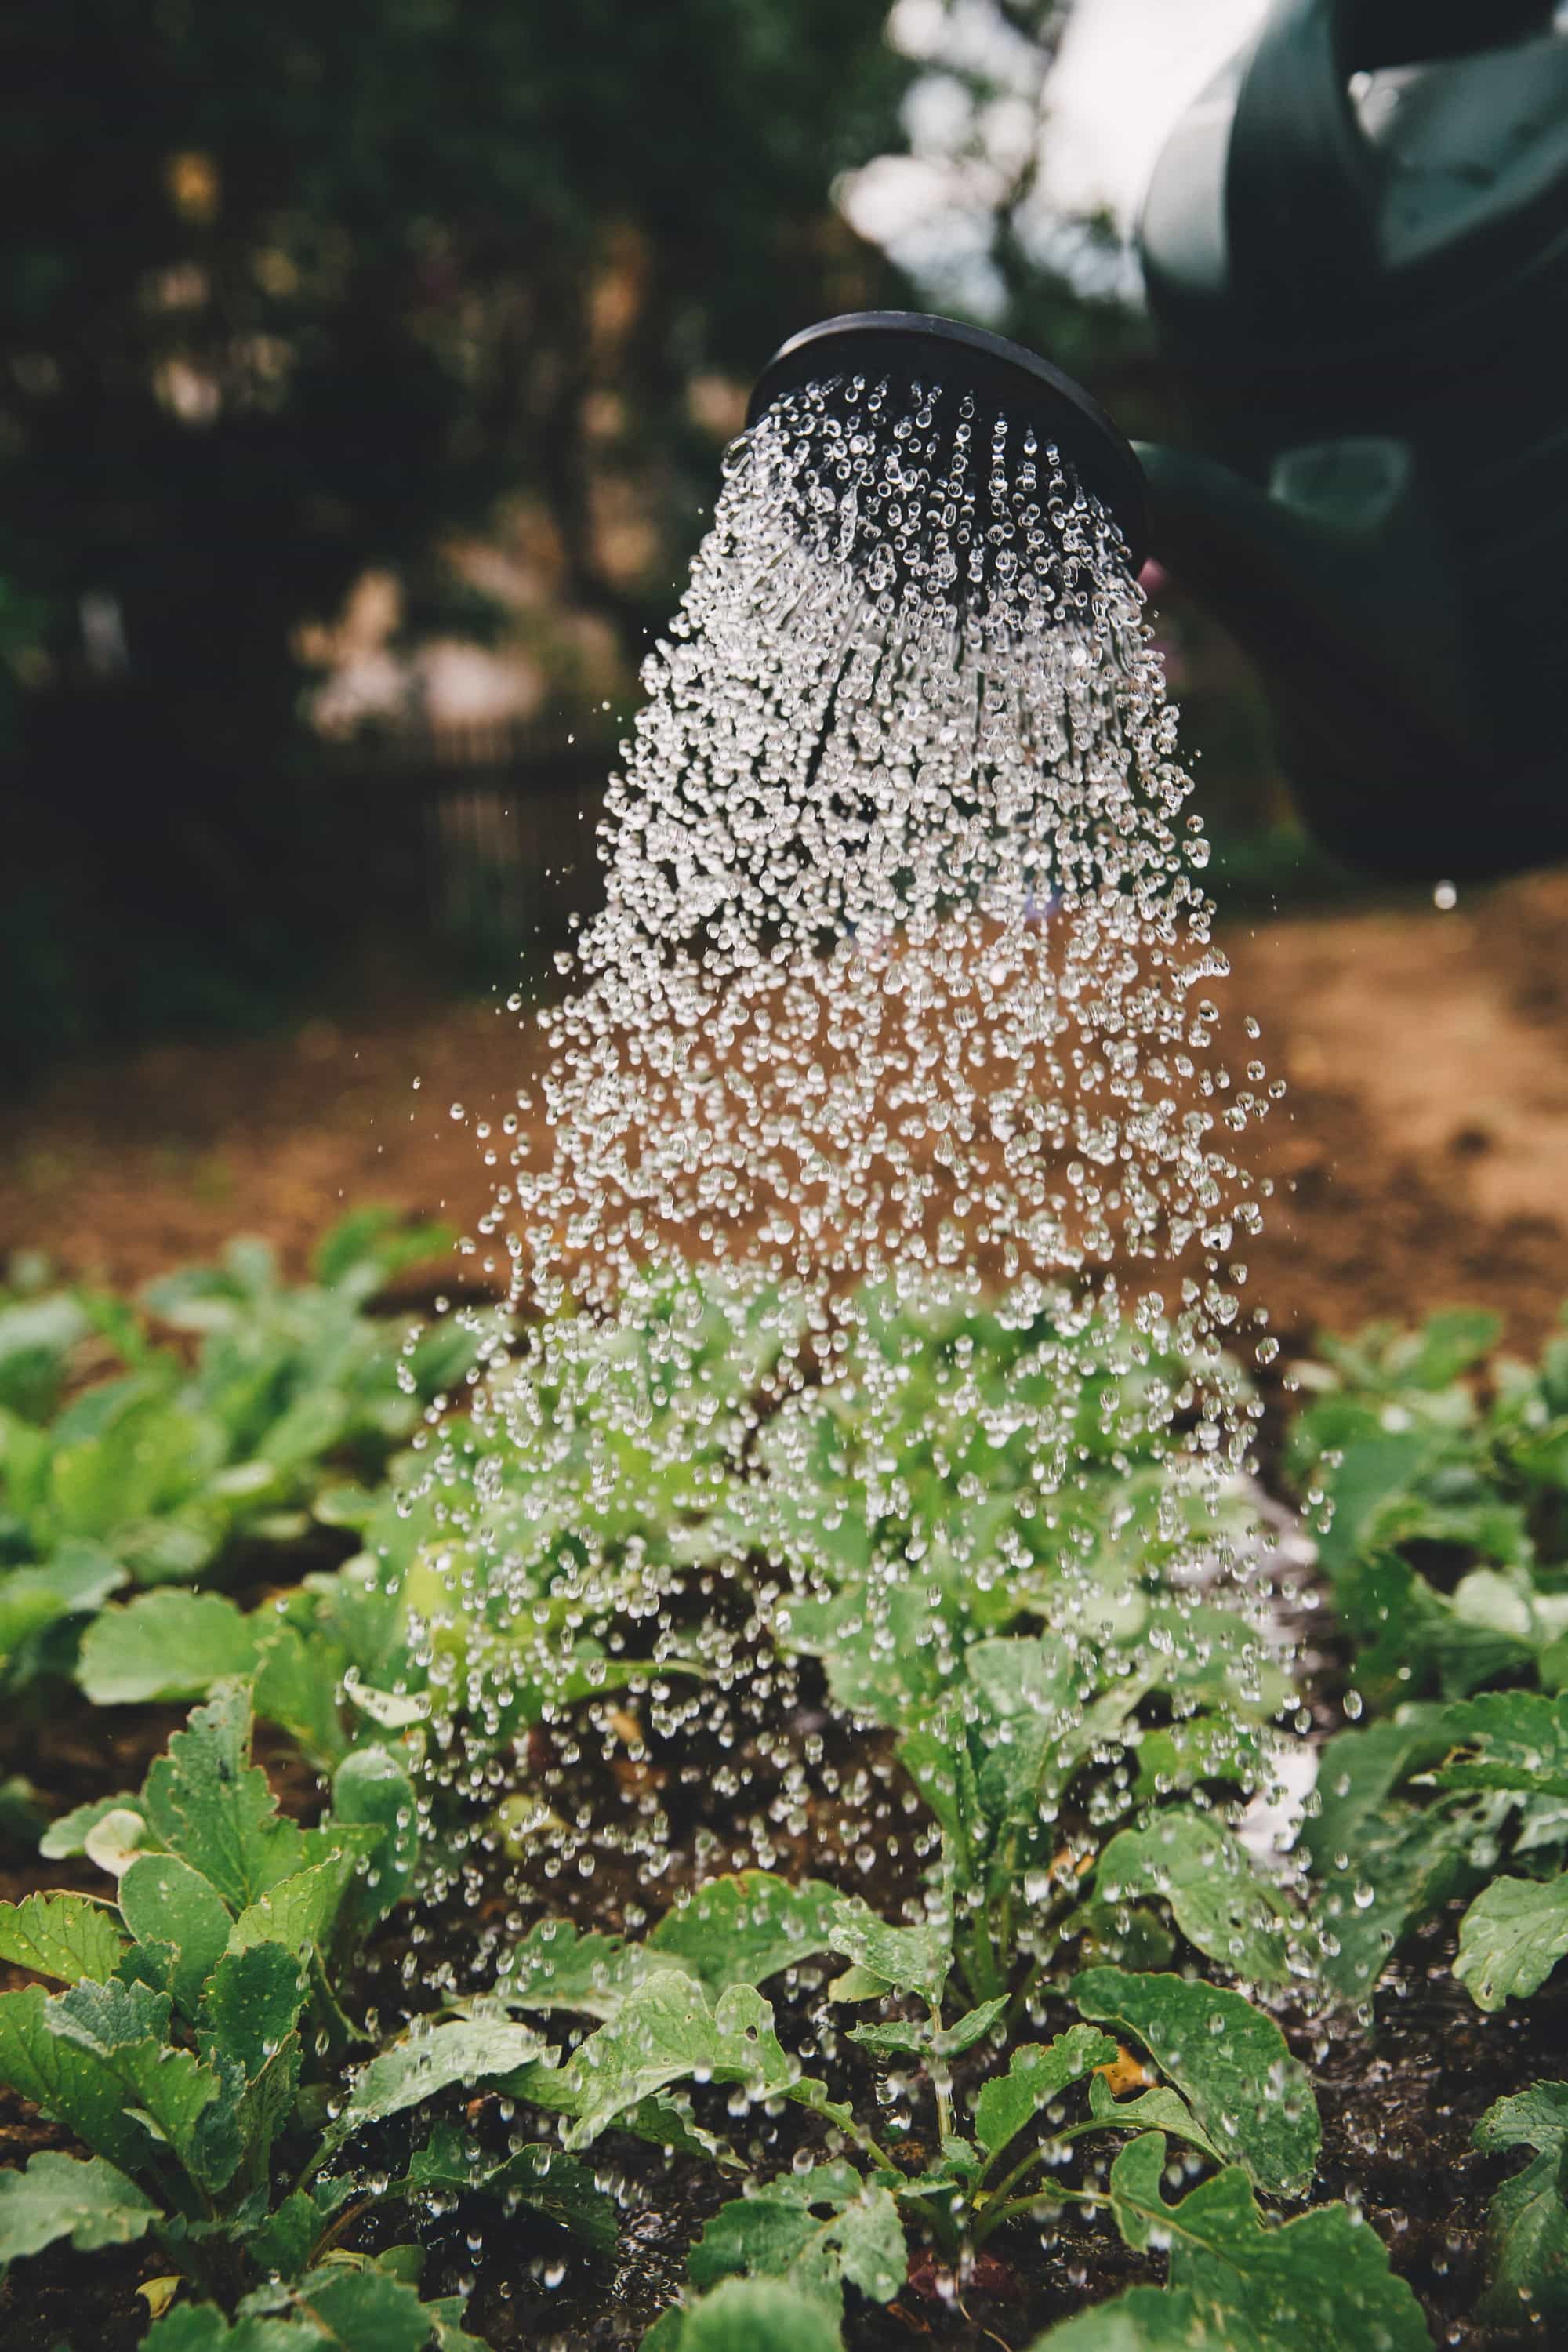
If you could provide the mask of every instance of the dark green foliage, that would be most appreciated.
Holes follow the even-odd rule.
[[[285,1286],[265,1243],[236,1240],[218,1266],[190,1268],[150,1286],[138,1305],[97,1293],[38,1290],[0,1305],[0,1671],[14,1689],[41,1673],[73,1671],[81,1622],[131,1585],[181,1587],[221,1574],[226,1555],[242,1537],[281,1543],[306,1532],[321,1494],[333,1477],[380,1472],[433,1397],[461,1382],[477,1342],[453,1323],[421,1332],[365,1312],[368,1302],[406,1266],[447,1251],[451,1233],[372,1211],[348,1217],[323,1241],[312,1285]],[[140,1613],[118,1609],[90,1630],[79,1664],[85,1688],[101,1703],[199,1696],[217,1677],[254,1669],[258,1645],[225,1601],[160,1589]],[[124,1369],[59,1402],[84,1341],[115,1352]],[[194,1366],[181,1346],[153,1337],[156,1328],[199,1341]]]

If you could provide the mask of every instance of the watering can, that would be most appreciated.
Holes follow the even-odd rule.
[[[1478,877],[1568,856],[1568,759],[1560,683],[1568,685],[1568,589],[1561,547],[1568,522],[1568,421],[1553,330],[1568,340],[1568,37],[1554,31],[1550,0],[1277,0],[1255,42],[1208,86],[1175,131],[1153,174],[1140,233],[1149,298],[1203,448],[1131,447],[1089,395],[1041,359],[981,330],[907,313],[860,313],[808,329],[777,352],[752,394],[752,419],[782,393],[842,372],[943,384],[1037,425],[1115,517],[1135,565],[1149,551],[1227,626],[1260,669],[1302,815],[1323,844],[1365,870],[1405,878]]]

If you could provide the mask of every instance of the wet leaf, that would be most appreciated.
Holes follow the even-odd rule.
[[[1082,1972],[1070,1990],[1082,2014],[1136,2036],[1186,2099],[1202,2129],[1267,2192],[1299,2197],[1310,2186],[1321,2135],[1318,2112],[1306,2069],[1291,2056],[1279,2025],[1234,1991],[1170,1975],[1136,1975],[1104,1967]]]
[[[302,2318],[246,2316],[230,2323],[216,2305],[178,2303],[153,2326],[142,2341],[142,2352],[320,2352],[328,2340],[315,2325]]]
[[[819,2300],[782,2281],[731,2279],[695,2304],[666,2314],[644,2342],[644,2352],[842,2352],[840,2332],[835,2316]]]
[[[250,1762],[252,1717],[248,1689],[241,1683],[226,1683],[216,1691],[208,1704],[193,1710],[184,1728],[172,1737],[166,1754],[154,1760],[144,1785],[143,1801],[148,1822],[165,1846],[203,1874],[234,1911],[239,1912],[300,1867],[303,1855],[302,1832],[281,1817],[265,1774]]]
[[[921,2021],[896,2021],[850,2029],[848,2038],[879,2055],[906,2052],[942,2060],[962,2054],[981,2040],[1005,2013],[1009,2004],[1006,1994],[980,2004],[945,2030]]]
[[[501,2159],[468,2158],[462,2133],[451,2126],[437,2126],[426,2146],[411,2156],[407,2174],[396,2186],[397,2193],[421,2193],[446,2187],[502,2200],[508,2210],[519,2205],[555,2221],[596,2254],[607,2258],[615,2252],[619,2232],[619,2214],[614,2200],[598,2189],[590,2171],[557,2146],[543,2144],[524,2147]]]
[[[419,1853],[418,1805],[412,1781],[391,1752],[383,1745],[358,1748],[340,1764],[332,1780],[332,1825],[348,1824],[379,1831],[382,1835],[347,1890],[342,1908],[346,1933],[356,1942],[390,1914],[410,1885]]]
[[[587,2145],[627,2109],[673,2083],[690,2078],[741,2084],[753,2098],[790,2093],[801,2083],[800,2070],[776,2040],[770,2004],[752,1987],[731,1986],[712,2008],[696,1980],[672,1971],[651,1977],[631,1993],[615,2018],[588,2039],[563,2071],[563,2090],[574,2102],[575,2116],[565,2143],[574,2149]]]
[[[846,1901],[833,1886],[808,1880],[797,1885],[760,1869],[710,1881],[661,1919],[647,1939],[648,1948],[674,1959],[715,1996],[732,1984],[758,1985],[781,1969],[831,1948],[846,1948],[835,1935]]]
[[[131,2242],[144,2235],[157,2210],[130,2178],[99,2156],[84,2159],[46,2150],[33,2156],[24,2170],[0,2170],[0,2268],[68,2236],[78,2252]]]
[[[337,2147],[357,2129],[416,2105],[452,2085],[472,2084],[511,2072],[539,2058],[545,2045],[531,2028],[502,2020],[450,2021],[422,2032],[369,2062],[353,2079],[350,2096],[325,2139],[328,2148]]]
[[[1173,2092],[1167,2082],[1129,2099],[1119,2099],[1104,2074],[1096,2073],[1089,2084],[1089,2111],[1097,2124],[1104,2124],[1117,2131],[1171,2131],[1222,2165],[1226,2160],[1178,2090]]]
[[[250,1673],[257,1661],[257,1639],[251,1625],[234,1603],[222,1596],[163,1588],[103,1610],[86,1630],[77,1675],[89,1701],[100,1706],[178,1701],[203,1697],[218,1679]]]
[[[1509,1790],[1568,1799],[1568,1692],[1552,1699],[1527,1691],[1491,1692],[1448,1708],[1444,1727],[1456,1751],[1432,1776],[1441,1787]]]
[[[218,2074],[169,2042],[170,1998],[142,1983],[112,1980],[103,1985],[86,1981],[47,1999],[37,1985],[0,1998],[0,2077],[69,2128],[94,2152],[132,2174],[146,2166],[154,2139],[165,2139],[192,2178],[215,2189],[231,2178],[241,2153],[233,2104]]]
[[[280,1944],[262,1942],[223,1955],[216,1964],[196,2020],[204,2050],[209,2042],[243,2066],[247,2078],[255,2079],[293,2031],[306,1999],[307,1980],[299,1956]]]
[[[1279,1892],[1258,1874],[1245,1849],[1229,1831],[1208,1816],[1185,1811],[1160,1816],[1146,1829],[1125,1831],[1112,1838],[1100,1855],[1095,1877],[1096,1895],[1115,1907],[1153,1894],[1164,1897],[1181,1931],[1195,1948],[1240,1976],[1258,1984],[1274,1985],[1288,1981],[1287,1929],[1289,1913]]]
[[[510,2008],[545,2012],[559,2009],[605,2020],[614,2015],[629,1991],[648,1974],[644,1947],[626,1945],[619,1936],[582,1932],[564,1920],[542,1920],[502,1955],[494,1996]]]
[[[1047,2044],[1026,2045],[1015,2051],[1006,2074],[988,2080],[980,2090],[975,2111],[975,2136],[983,2148],[994,2157],[1067,2087],[1096,2067],[1116,2060],[1116,2042],[1089,2025],[1076,2025]]]
[[[1378,2345],[1386,2352],[1430,2352],[1431,2339],[1410,2286],[1389,2270],[1386,2252],[1373,2230],[1339,2203],[1321,2207],[1279,2225],[1265,2222],[1243,2168],[1232,2165],[1170,2205],[1162,2188],[1167,2142],[1157,2131],[1132,2142],[1118,2156],[1110,2178],[1110,2200],[1122,2237],[1136,2252],[1168,2244],[1170,2288],[1190,2295],[1192,2314],[1207,2332],[1196,2341],[1262,2346],[1269,2352],[1348,2352],[1348,2347]]]
[[[84,1831],[83,1848],[87,1857],[110,1874],[119,1879],[140,1855],[150,1851],[162,1851],[162,1842],[150,1830],[142,1812],[132,1805],[107,1809]]]
[[[1546,1882],[1500,1876],[1484,1888],[1462,1916],[1454,1972],[1482,2011],[1498,2011],[1510,1997],[1525,1997],[1536,1991],[1568,1950],[1568,1874]]]
[[[1488,2154],[1524,2147],[1535,2152],[1531,2162],[1495,2193],[1488,2209],[1489,2289],[1478,2308],[1478,2317],[1493,2325],[1524,2326],[1534,2321],[1568,2319],[1568,2083],[1545,2081],[1494,2104],[1479,2121],[1472,2136],[1473,2146]]]
[[[1197,2299],[1188,2291],[1142,2286],[1075,2316],[1037,2339],[1029,2352],[1295,2352],[1295,2347],[1276,2337],[1264,2341],[1239,2313],[1227,2315],[1223,2336],[1212,2329]]]
[[[256,1944],[279,1944],[298,1956],[325,1945],[359,1859],[345,1832],[344,1841],[324,1859],[281,1880],[241,1911],[232,1926],[228,1947],[237,1951]]]
[[[85,1895],[32,1895],[18,1904],[0,1904],[0,1960],[70,1984],[85,1977],[100,1980],[111,1975],[127,1942],[110,1906]]]
[[[902,2223],[888,2188],[865,2181],[851,2165],[838,2161],[781,2176],[756,2192],[725,2205],[707,2225],[689,2258],[689,2274],[697,2287],[710,2288],[726,2277],[748,2274],[784,2279],[837,2313],[842,2305],[842,2284],[846,2279],[876,2302],[889,2303],[905,2283],[909,2261]]]
[[[194,2017],[203,1987],[228,1944],[234,1918],[214,1886],[198,1871],[171,1853],[142,1854],[130,1864],[120,1880],[120,1905],[127,1925],[140,1942],[172,1942],[178,1958],[169,1987],[180,2010]]]
[[[268,1631],[258,1631],[254,1699],[258,1715],[286,1731],[319,1771],[329,1771],[341,1762],[348,1745],[341,1720],[340,1688],[346,1662],[342,1650],[321,1632],[308,1638],[295,1626],[279,1622]]]
[[[129,2109],[140,2111],[168,2143],[188,2173],[208,2189],[218,2189],[232,2177],[241,2152],[231,2103],[219,2073],[170,2041],[170,2000],[141,1983],[81,1983],[51,2000],[45,2013],[45,2030],[58,2042],[87,2055],[120,2086]]]
[[[840,1895],[835,1914],[832,1948],[894,1990],[914,1993],[939,2006],[952,1963],[951,1927],[938,1921],[914,1927],[897,1927],[885,1922],[861,1899]]]
[[[37,1850],[44,1859],[70,1858],[86,1853],[85,1838],[88,1832],[115,1811],[136,1808],[139,1800],[132,1794],[124,1792],[91,1801],[59,1816],[44,1831]]]

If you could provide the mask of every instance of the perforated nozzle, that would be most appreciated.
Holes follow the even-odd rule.
[[[1096,401],[1070,378],[1025,348],[984,330],[931,315],[894,311],[847,313],[811,326],[786,341],[763,371],[750,398],[747,420],[752,425],[779,397],[808,385],[858,376],[916,394],[939,390],[952,402],[967,394],[973,399],[977,443],[983,448],[997,415],[1017,432],[1031,426],[1041,446],[1055,446],[1064,470],[1103,506],[1120,529],[1134,573],[1148,553],[1143,473],[1131,446]]]

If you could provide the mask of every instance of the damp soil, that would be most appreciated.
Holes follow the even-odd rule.
[[[1318,1331],[1473,1302],[1499,1309],[1514,1348],[1537,1347],[1568,1294],[1568,877],[1556,874],[1466,897],[1452,913],[1411,905],[1226,925],[1233,1007],[1258,1018],[1268,1063],[1289,1083],[1256,1156],[1277,1187],[1269,1229],[1250,1255],[1249,1286],[1284,1341],[1283,1375]],[[455,1007],[408,993],[270,1042],[164,1047],[73,1070],[11,1110],[0,1152],[0,1251],[44,1248],[67,1270],[135,1283],[216,1250],[237,1229],[266,1232],[296,1274],[325,1223],[368,1198],[472,1228],[489,1187],[470,1124],[505,1112],[529,1075],[533,1045],[497,1002]],[[1436,2345],[1482,2352],[1547,2339],[1479,2328],[1467,2318],[1482,2287],[1484,2207],[1517,2159],[1476,2156],[1469,2135],[1492,2100],[1564,2067],[1568,2001],[1547,1990],[1513,2016],[1481,2017],[1449,1974],[1453,1918],[1378,1992],[1373,2030],[1289,2027],[1313,2074],[1326,2134],[1316,2193],[1359,2203],[1422,2300]],[[725,2192],[710,2170],[621,2139],[612,2156],[626,2216],[615,2267],[586,2262],[543,2222],[458,2207],[432,2238],[426,2288],[474,2282],[470,2324],[501,2352],[624,2352],[680,2284],[686,2248]],[[1051,2322],[1155,2272],[1122,2249],[1109,2223],[1072,2218],[1047,2248],[1032,2230],[997,2239],[994,2261],[959,2292],[926,2263],[886,2311],[851,2301],[846,2337],[856,2352],[1026,2347]],[[544,1906],[616,1925],[641,1891],[608,1856],[593,1877],[508,1886],[488,1863],[420,1938],[384,1937],[360,1994],[392,2015],[449,1969],[463,1981],[480,1941]],[[24,1775],[51,1814],[99,1794],[135,1787],[183,1711],[95,1709],[56,1689],[0,1722],[0,1779]],[[135,2289],[163,2264],[136,2247],[80,2257],[59,2248],[14,2268],[0,2290],[0,2341],[8,2352],[132,2352],[147,2322]],[[694,1749],[682,1759],[531,1756],[530,1768],[560,1793],[585,1769],[594,1801],[637,1801],[639,1773],[674,1770],[680,1840],[691,1856],[705,1828],[704,1872],[743,1857],[744,1826],[716,1795],[713,1759]],[[849,1810],[824,1792],[800,1836],[779,1839],[778,1866],[832,1872],[879,1900],[899,1895],[904,1860],[880,1853],[868,1884]],[[0,2093],[0,2165],[69,2141],[16,2096]],[[0,1895],[97,1881],[94,1872],[0,1853]],[[261,1751],[286,1808],[306,1818],[320,1801],[312,1778],[279,1744]],[[484,1286],[483,1265],[468,1257],[436,1269],[409,1296]],[[319,1561],[272,1557],[245,1566],[246,1597]],[[405,2217],[371,2213],[361,2226],[366,2247],[398,2236]],[[792,1701],[801,1738],[825,1736],[808,1687]],[[1321,1661],[1321,1727],[1332,1727],[1336,1660]],[[506,2130],[497,2105],[470,2102],[476,2130]],[[1290,1400],[1271,1381],[1266,1447]]]
[[[920,1885],[919,1838],[866,1837],[868,1814],[888,1822],[899,1780],[882,1738],[856,1734],[829,1715],[810,1673],[788,1696],[785,1738],[714,1716],[676,1743],[648,1733],[635,1763],[613,1736],[532,1741],[525,1769],[552,1808],[612,1826],[654,1792],[672,1815],[668,1865],[652,1899],[636,1860],[612,1835],[595,1841],[593,1874],[510,1864],[490,1843],[476,1844],[446,1904],[421,1917],[399,1919],[379,1937],[352,2004],[389,2020],[486,1982],[495,1949],[535,1916],[569,1915],[583,1927],[632,1925],[700,1877],[754,1860],[754,1827],[794,1754],[816,1759],[815,1791],[803,1826],[779,1842],[775,1865],[852,1884],[889,1916]],[[1484,2286],[1484,2207],[1514,2160],[1480,2158],[1469,2147],[1474,2124],[1492,2101],[1562,2067],[1568,1999],[1548,1991],[1510,2016],[1481,2017],[1449,1973],[1458,1906],[1379,1990],[1372,2030],[1287,2015],[1280,2021],[1312,2074],[1325,2130],[1314,2199],[1344,2198],[1363,2210],[1423,2303],[1436,2346],[1495,2352],[1545,2337],[1479,2327],[1468,2318]],[[595,2156],[624,2211],[621,2245],[612,2264],[586,2258],[545,2221],[466,2200],[425,2229],[427,2293],[473,2288],[468,2326],[500,2352],[629,2352],[682,2283],[687,2249],[733,2186],[707,2166],[613,2136]],[[906,2289],[884,2309],[850,2295],[845,2340],[852,2352],[909,2352],[921,2346],[1019,2352],[1056,2321],[1160,2272],[1123,2248],[1107,2215],[1000,2231],[972,2278],[955,2283],[933,2255],[915,2256]],[[0,2290],[0,2340],[9,2352],[53,2352],[59,2345],[130,2352],[147,2325],[138,2287],[166,2265],[141,2246],[80,2257],[59,2248],[14,2268]],[[25,1770],[52,1811],[111,1789],[134,1788],[182,1710],[95,1710],[60,1691],[0,1731],[0,1775]],[[816,2047],[823,1971],[803,1969],[771,1987],[784,2041],[870,2117],[877,2095],[870,2063],[846,2044]],[[789,2107],[777,2118],[747,2119],[745,2154],[761,2169],[784,2169],[819,2127]],[[0,2093],[0,2164],[73,2143],[22,2099]],[[258,1746],[285,1809],[308,1819],[320,1804],[315,1780],[283,1746]],[[14,1861],[0,1872],[0,1894],[11,1899],[45,1885],[103,1885],[89,1866]],[[460,2103],[468,2126],[500,2154],[518,2120],[493,2091]],[[406,2212],[370,2208],[348,2242],[368,2252],[407,2236]],[[935,2121],[917,2086],[906,2149],[912,2167]],[[722,2090],[697,2093],[698,2120],[732,2135]],[[400,2170],[406,2118],[365,2159]],[[1324,1734],[1341,1719],[1326,1696],[1315,1709]],[[1048,2007],[1037,2025],[1046,2036],[1070,2021]],[[726,1761],[740,1786],[731,1801],[718,1792]]]

